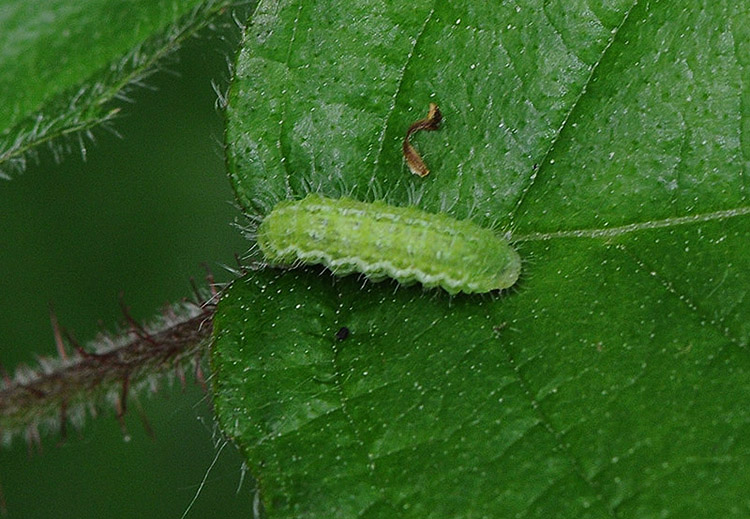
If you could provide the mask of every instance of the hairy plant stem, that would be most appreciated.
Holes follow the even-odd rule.
[[[147,327],[141,327],[126,314],[128,326],[119,336],[100,336],[87,350],[77,345],[70,338],[67,342],[75,348],[69,356],[53,318],[59,354],[58,358],[40,358],[37,369],[19,368],[13,378],[6,374],[0,392],[0,441],[8,445],[15,436],[23,434],[29,444],[40,441],[40,432],[59,431],[64,436],[68,422],[80,427],[88,413],[94,415],[104,405],[113,405],[117,416],[121,421],[126,409],[128,397],[143,389],[156,389],[158,380],[165,374],[175,374],[184,383],[184,369],[192,366],[198,380],[203,383],[200,363],[210,341],[215,304],[210,302],[201,304],[189,303],[167,309],[158,322]]]

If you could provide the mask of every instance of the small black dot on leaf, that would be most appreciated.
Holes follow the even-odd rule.
[[[346,327],[341,327],[336,333],[336,339],[340,341],[347,339],[350,334],[350,330]]]

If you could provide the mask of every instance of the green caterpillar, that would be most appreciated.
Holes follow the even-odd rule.
[[[257,243],[270,264],[291,264],[297,262],[308,264],[322,264],[338,275],[358,272],[375,281],[392,278],[403,284],[418,282],[427,287],[441,287],[450,293],[483,293],[510,287],[517,281],[521,266],[520,257],[507,241],[490,230],[468,221],[457,220],[444,214],[427,213],[414,207],[395,207],[382,202],[367,203],[345,198],[333,199],[310,193],[304,200],[279,202],[263,220],[258,229]]]

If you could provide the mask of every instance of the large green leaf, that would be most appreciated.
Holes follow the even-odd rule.
[[[269,517],[746,517],[750,514],[749,359],[750,213],[746,192],[749,159],[750,11],[734,2],[676,4],[668,2],[520,2],[498,5],[481,2],[412,2],[408,6],[330,1],[262,2],[239,55],[227,122],[230,171],[240,203],[252,217],[263,216],[277,201],[313,192],[408,204],[510,230],[525,263],[520,283],[506,294],[468,297],[332,277],[316,269],[252,272],[229,288],[216,315],[217,339],[212,355],[216,409],[224,431],[241,446],[259,483]],[[416,137],[433,172],[425,180],[412,176],[402,164],[400,142],[410,122],[422,117],[430,100],[439,104],[446,118],[442,130]],[[345,340],[336,337],[342,326],[351,332]]]
[[[215,15],[230,4],[229,0],[8,0],[3,0],[0,10],[0,89],[3,101],[0,105],[0,179],[24,168],[29,152],[41,144],[72,134],[79,135],[114,115],[118,109],[106,103],[116,97],[127,84],[140,80],[159,58],[171,52],[186,38],[210,22]]]

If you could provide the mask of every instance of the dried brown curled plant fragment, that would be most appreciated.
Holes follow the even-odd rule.
[[[421,177],[428,175],[430,171],[419,154],[410,142],[411,135],[421,130],[429,131],[433,131],[438,129],[442,120],[442,115],[438,107],[435,103],[430,103],[427,117],[412,124],[409,128],[404,139],[402,148],[404,157],[411,172]]]

